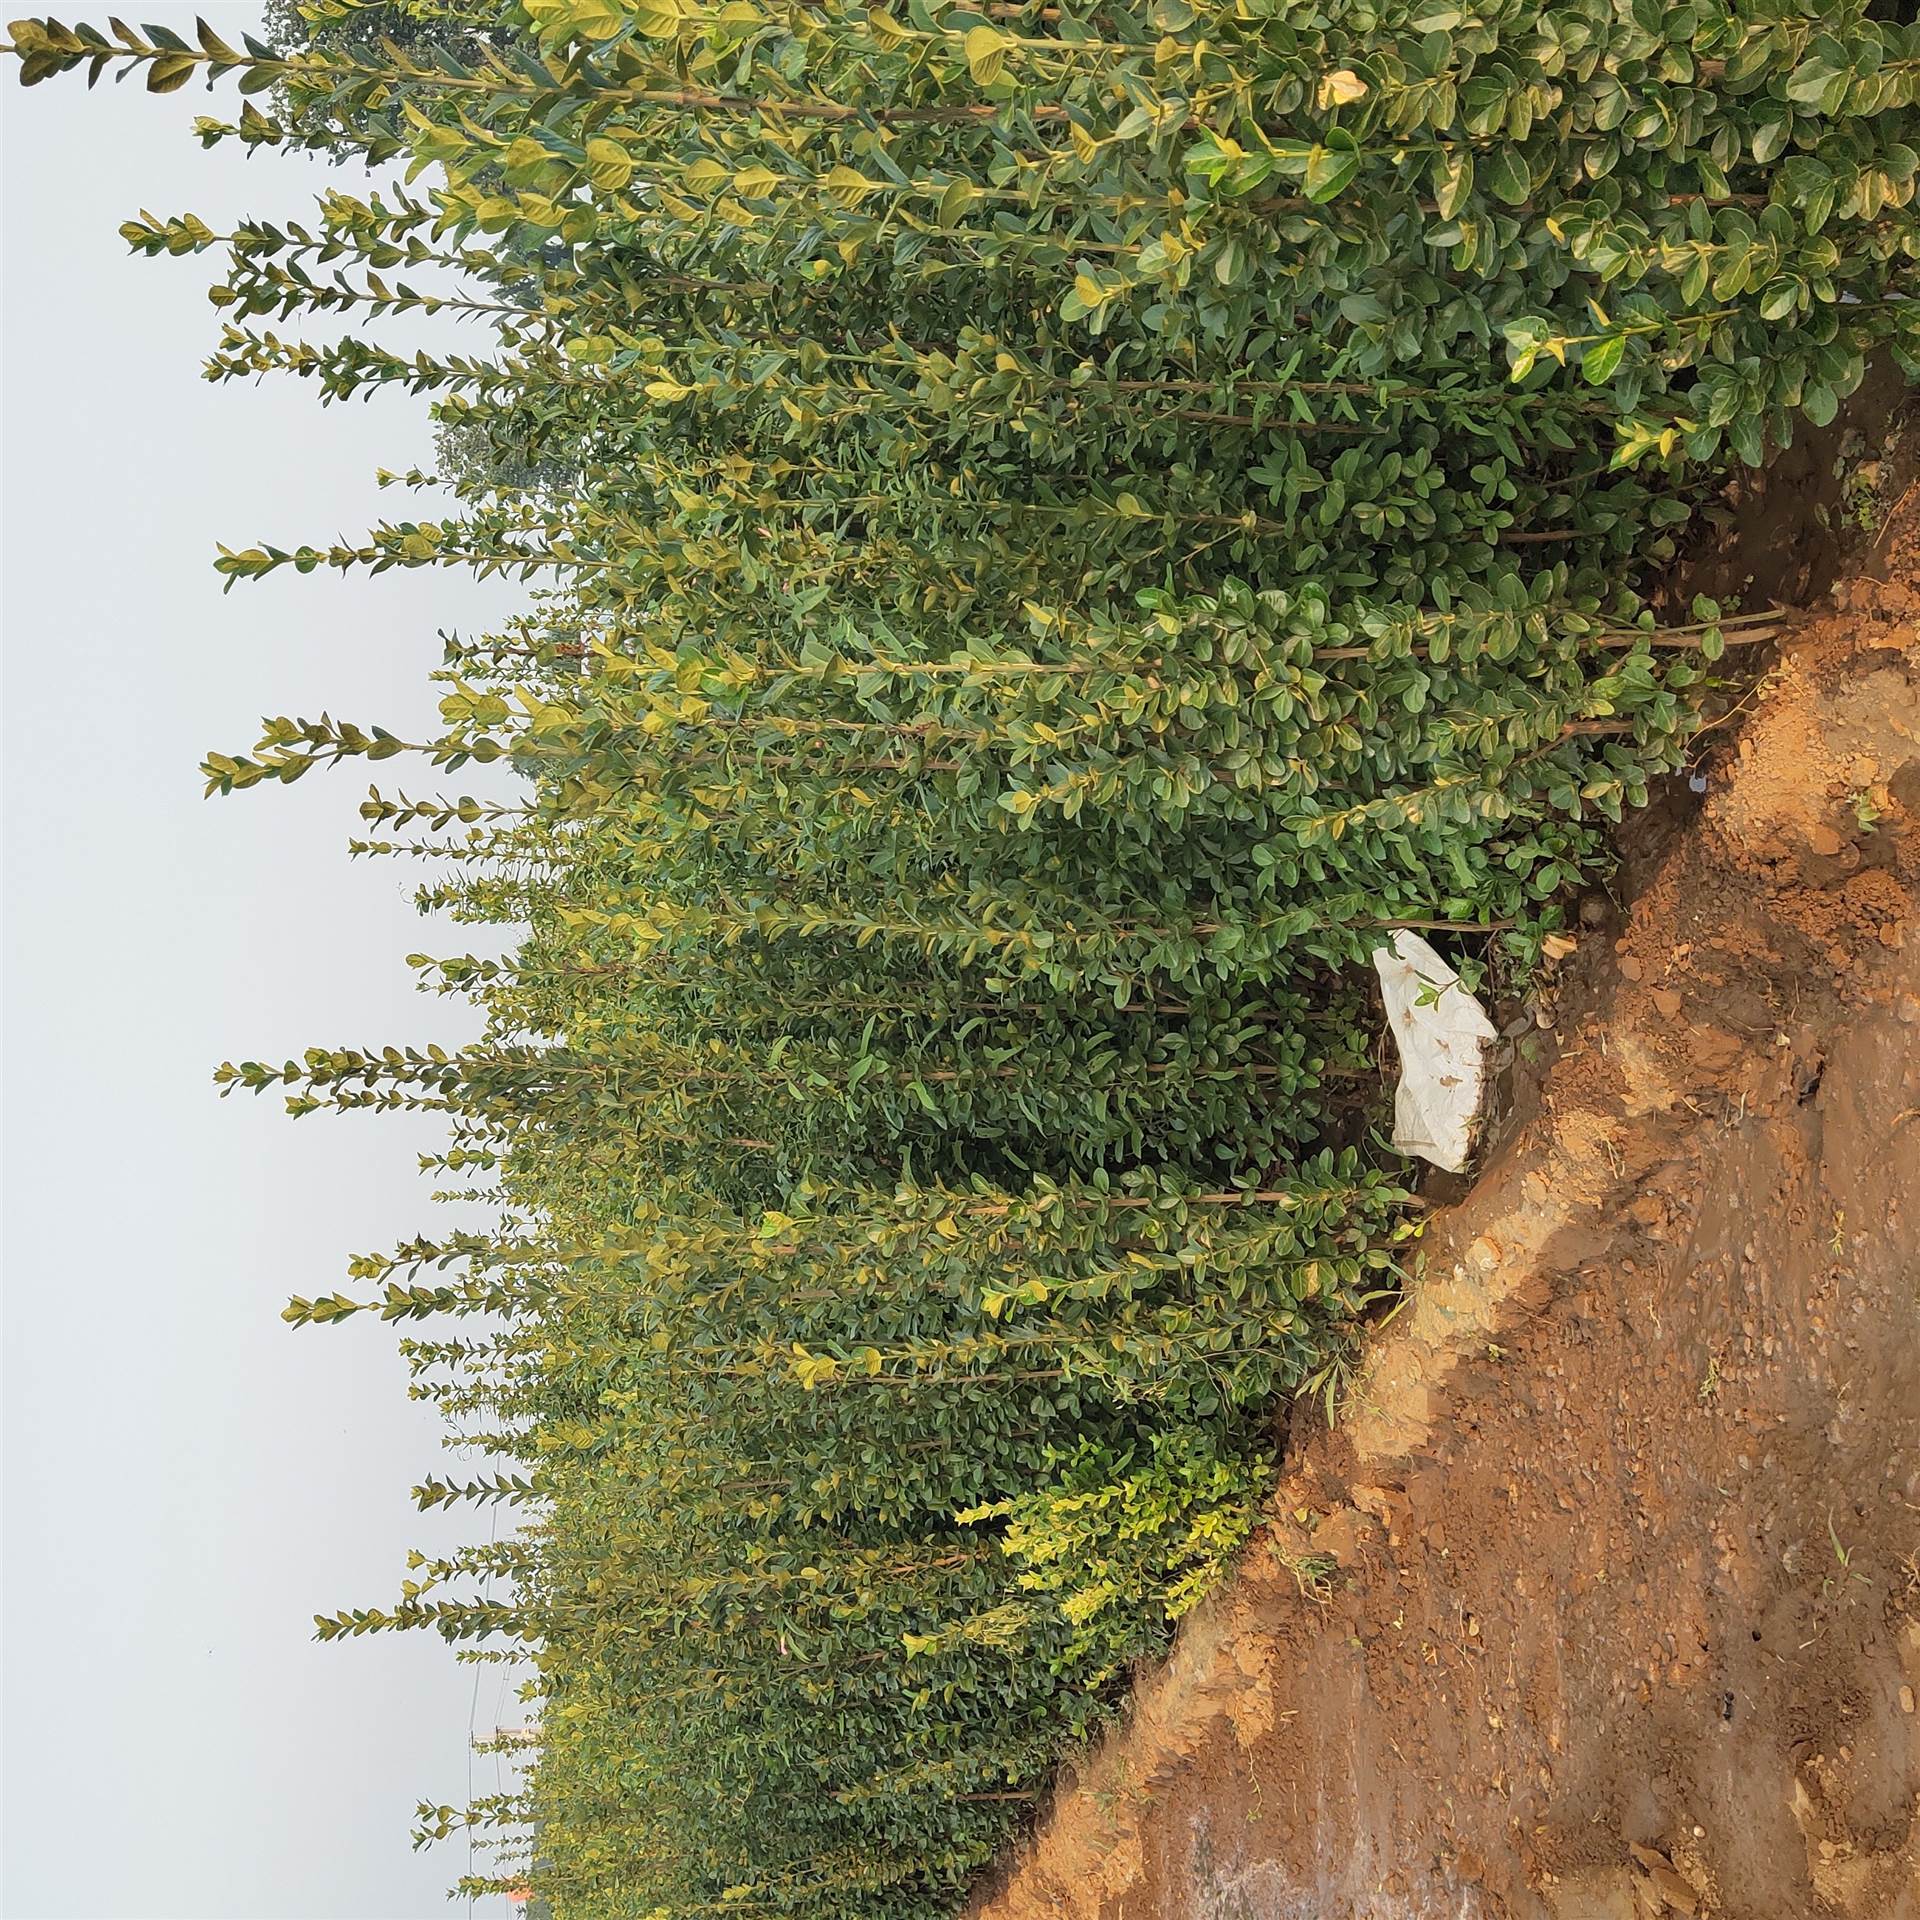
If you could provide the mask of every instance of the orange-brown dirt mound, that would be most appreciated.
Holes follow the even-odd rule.
[[[1435,1216],[1410,1301],[1379,1336],[1340,1423],[1295,1447],[1267,1531],[1231,1587],[1189,1622],[1168,1664],[1143,1681],[1131,1719],[1067,1782],[1024,1855],[975,1906],[983,1920],[1651,1920],[1663,1915],[1920,1920],[1920,846],[1920,511],[1892,526],[1876,566],[1797,632],[1749,702],[1710,796],[1617,931],[1585,935],[1554,1008],[1559,1048],[1531,1117],[1500,1147],[1467,1199]]]

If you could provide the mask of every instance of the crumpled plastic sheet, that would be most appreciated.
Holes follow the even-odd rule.
[[[1487,1081],[1486,1049],[1497,1033],[1480,1002],[1460,983],[1458,975],[1425,940],[1409,930],[1402,929],[1372,955],[1401,1064],[1401,1076],[1396,1090],[1393,1144],[1398,1151],[1423,1158],[1447,1171],[1462,1172],[1471,1154]]]

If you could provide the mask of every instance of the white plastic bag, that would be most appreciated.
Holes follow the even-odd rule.
[[[1372,956],[1401,1063],[1392,1142],[1397,1151],[1421,1157],[1449,1172],[1463,1171],[1473,1144],[1473,1132],[1485,1092],[1487,1046],[1497,1034],[1478,1000],[1460,984],[1458,976],[1424,939],[1402,928]]]

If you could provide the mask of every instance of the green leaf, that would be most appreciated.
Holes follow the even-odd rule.
[[[1801,63],[1788,78],[1785,90],[1786,98],[1797,105],[1823,110],[1827,92],[1837,81],[1844,82],[1845,74],[1828,65],[1821,57],[1815,56]]]
[[[1437,211],[1442,220],[1452,220],[1470,199],[1474,186],[1475,168],[1472,150],[1463,142],[1450,149],[1436,152],[1430,170]]]
[[[1750,150],[1755,164],[1764,165],[1771,163],[1786,149],[1792,130],[1792,118],[1789,113],[1779,112],[1768,118],[1757,117],[1750,139]]]
[[[1304,197],[1311,202],[1322,203],[1332,200],[1353,182],[1360,169],[1361,155],[1355,150],[1338,150],[1329,146],[1315,145],[1308,156],[1303,185]]]
[[[195,27],[200,46],[213,59],[231,64],[238,64],[242,57],[219,37],[204,18],[196,18]]]
[[[1581,361],[1582,376],[1587,384],[1597,386],[1610,380],[1620,364],[1625,348],[1625,336],[1615,333],[1586,348]]]
[[[1519,206],[1529,198],[1532,189],[1531,176],[1519,153],[1511,146],[1500,146],[1487,155],[1482,171],[1486,186],[1492,194],[1506,205]]]

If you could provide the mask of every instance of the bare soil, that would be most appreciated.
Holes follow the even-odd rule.
[[[1920,1920],[1920,951],[1920,503],[1908,504],[1859,572],[1794,632],[1735,720],[1697,816],[1672,840],[1625,911],[1586,933],[1544,1008],[1552,1048],[1475,1187],[1432,1219],[1410,1299],[1378,1337],[1336,1427],[1301,1409],[1272,1521],[1229,1589],[1190,1620],[1168,1663],[1142,1680],[1130,1720],[1067,1779],[1025,1853],[975,1905],[979,1920],[1642,1920],[1677,1914],[1744,1920]]]

